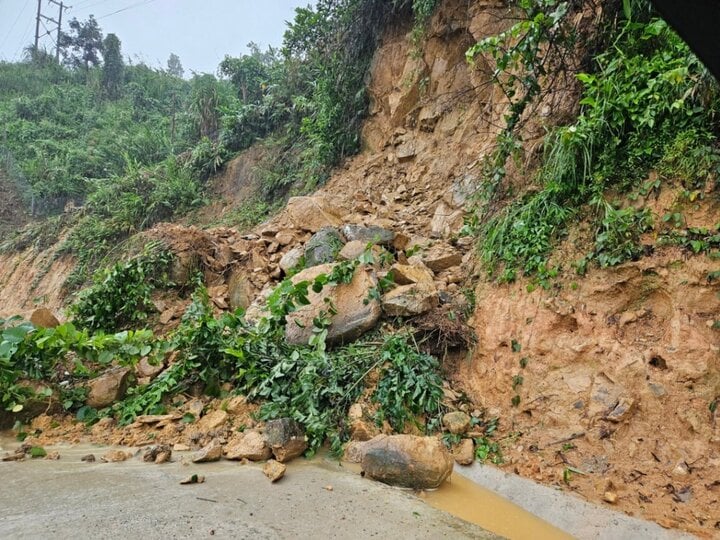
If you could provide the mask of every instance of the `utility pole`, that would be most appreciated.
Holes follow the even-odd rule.
[[[40,29],[41,7],[41,0],[38,0],[37,4],[36,27],[35,32],[34,47],[34,51],[37,52],[39,44],[40,34],[39,35]]]
[[[60,47],[61,33],[63,12],[65,9],[69,9],[69,7],[64,5],[63,1],[58,2],[55,0],[49,0],[49,3],[57,5],[59,7],[59,11],[57,25],[56,51],[56,60],[59,64],[60,56]]]
[[[36,19],[36,29],[35,33],[34,50],[38,52],[39,42],[40,38],[49,35],[52,37],[52,30],[56,30],[56,41],[55,45],[56,51],[56,61],[59,62],[60,50],[60,42],[62,23],[63,11],[70,8],[62,2],[64,1],[48,0],[49,4],[57,5],[59,9],[58,19],[56,20],[43,14],[41,4],[42,0],[38,0],[37,14]],[[46,28],[46,32],[41,35],[40,32],[40,25],[42,19],[56,25],[56,27],[51,29]]]

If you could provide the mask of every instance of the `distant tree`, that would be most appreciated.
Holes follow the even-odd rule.
[[[114,33],[109,33],[103,42],[103,52],[104,62],[102,72],[102,86],[107,96],[113,99],[119,97],[122,81],[124,67],[121,52],[121,43],[118,37]]]
[[[70,33],[61,33],[60,40],[60,47],[64,49],[65,63],[74,68],[84,68],[86,72],[91,66],[98,66],[101,61],[101,55],[103,51],[103,35],[101,29],[93,15],[90,15],[89,19],[85,22],[81,22],[74,18],[69,22]]]
[[[270,78],[271,65],[277,61],[275,49],[271,48],[266,52],[262,52],[256,43],[251,42],[247,45],[251,53],[237,58],[226,55],[219,67],[220,72],[229,78],[238,91],[239,98],[245,103],[259,103]]]
[[[207,137],[212,140],[217,140],[218,132],[220,96],[218,81],[213,75],[207,74],[201,74],[194,77],[191,82],[192,86],[190,101],[190,108],[194,116],[200,138]]]
[[[167,61],[167,72],[171,75],[180,78],[182,78],[184,74],[184,70],[179,57],[175,54],[171,53]]]

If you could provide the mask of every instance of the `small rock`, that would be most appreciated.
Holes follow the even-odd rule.
[[[280,231],[275,235],[275,240],[279,245],[284,246],[293,243],[295,236],[292,230],[285,229],[285,230]]]
[[[451,475],[454,460],[444,445],[439,439],[432,437],[422,437],[410,435],[397,435],[389,436],[381,435],[365,443],[367,448],[362,460],[362,468],[366,476],[391,485],[416,489],[433,489],[438,487]]]
[[[57,451],[52,451],[47,454],[44,459],[47,460],[60,460],[61,457],[59,452]]]
[[[38,308],[31,313],[30,321],[33,325],[39,328],[54,328],[60,325],[60,322],[50,310],[46,308]]]
[[[621,397],[614,408],[606,417],[606,419],[616,423],[621,422],[629,418],[632,413],[635,402],[632,398]]]
[[[362,419],[356,419],[351,421],[350,428],[351,440],[356,441],[368,441],[379,434],[379,430],[373,422],[368,422]]]
[[[88,454],[84,456],[81,459],[82,462],[92,463],[96,461],[96,458],[94,454]]]
[[[409,285],[403,285],[389,291],[382,298],[382,308],[385,314],[389,316],[409,317],[419,315],[427,312],[437,306],[439,302],[438,292],[433,283],[421,283],[423,282]]]
[[[228,282],[228,301],[231,309],[236,310],[240,308],[247,309],[254,299],[255,294],[255,290],[244,272],[237,270],[231,273]]]
[[[337,257],[342,260],[355,260],[362,256],[365,252],[367,247],[367,243],[359,240],[353,240],[344,245]],[[381,249],[376,246],[372,246],[371,251],[376,261]]]
[[[464,211],[460,210],[455,210],[441,201],[436,210],[430,225],[431,236],[435,238],[449,237],[459,231],[463,224]]]
[[[263,467],[263,472],[265,476],[269,478],[271,482],[275,482],[283,477],[286,471],[286,465],[277,461],[270,459],[272,460],[267,461]]]
[[[6,455],[2,457],[1,461],[5,462],[18,461],[23,461],[25,458],[25,453],[24,451],[22,452],[17,452],[10,454],[6,454]]]
[[[101,461],[108,463],[123,462],[127,460],[132,455],[127,452],[120,450],[110,450],[101,457]]]
[[[221,459],[223,452],[223,448],[221,444],[214,440],[192,456],[192,462],[197,463],[213,462]]]
[[[205,432],[215,430],[224,425],[228,418],[228,413],[223,410],[214,410],[201,418],[201,419],[196,426],[197,430]]]
[[[167,414],[165,415],[141,415],[136,418],[135,422],[139,424],[153,424],[170,421],[179,420],[183,417],[178,414]]]
[[[465,466],[471,465],[475,459],[475,447],[472,439],[463,439],[457,446],[452,453],[456,463]]]
[[[453,411],[455,412],[450,412],[444,415],[442,421],[446,430],[453,434],[462,434],[466,433],[470,426],[471,422],[471,417],[465,413],[460,411]]]
[[[265,437],[275,457],[279,462],[283,463],[303,454],[307,448],[307,444],[303,430],[298,423],[291,419],[287,418],[282,419],[267,421],[265,428]]]
[[[203,412],[204,408],[204,404],[200,399],[195,398],[190,401],[184,405],[183,410],[193,415],[196,419],[200,418]]]
[[[98,409],[107,407],[124,396],[127,386],[127,379],[130,373],[129,368],[112,368],[96,378],[89,381],[88,386],[89,390],[86,404],[91,407]]]
[[[433,275],[430,270],[423,265],[416,266],[401,264],[394,264],[391,268],[390,273],[395,284],[402,285],[408,285],[418,283],[433,283]]]
[[[179,482],[182,485],[197,484],[204,483],[205,479],[205,477],[201,475],[194,474],[190,476],[189,476]]]
[[[173,451],[178,452],[185,452],[191,450],[190,446],[180,443],[176,443],[173,447]]]
[[[269,459],[272,455],[272,450],[268,445],[264,435],[254,430],[244,432],[234,435],[225,448],[225,458],[231,460],[238,460],[247,459],[251,461],[261,461]]]
[[[227,402],[225,409],[229,414],[234,415],[238,415],[247,412],[247,399],[243,396],[235,396]]]
[[[673,474],[679,476],[686,476],[690,474],[690,470],[686,462],[685,461],[682,461],[678,462],[673,470]]]
[[[615,504],[617,502],[618,496],[616,492],[612,491],[606,491],[604,494],[603,499],[607,502],[611,504]]]
[[[332,492],[334,489],[332,485],[327,485],[322,488],[328,491]]]
[[[157,446],[152,446],[145,450],[143,457],[144,462],[160,464],[168,462],[171,460],[172,450],[169,445],[155,445]]]
[[[164,362],[160,361],[156,364],[151,364],[147,357],[141,358],[136,367],[136,373],[138,377],[149,378],[153,378],[163,371],[165,367]]]
[[[435,273],[437,273],[454,266],[459,266],[462,262],[462,255],[446,247],[440,246],[433,246],[422,253],[421,258],[424,264]]]
[[[409,246],[411,241],[411,237],[403,233],[396,233],[392,246],[398,251],[403,251]]]
[[[665,388],[662,384],[650,382],[649,381],[648,386],[653,395],[658,398],[665,396],[667,392]]]
[[[283,272],[287,273],[294,269],[299,265],[302,260],[304,255],[304,251],[302,247],[298,246],[293,248],[284,254],[279,261],[278,265],[282,270]]]

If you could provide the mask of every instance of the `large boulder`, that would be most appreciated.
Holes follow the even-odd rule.
[[[287,316],[285,333],[288,343],[295,345],[307,344],[313,333],[313,320],[329,308],[325,299],[329,300],[337,312],[331,316],[327,339],[329,343],[344,343],[351,342],[375,326],[381,315],[381,306],[377,299],[369,299],[370,291],[378,284],[371,270],[363,268],[357,268],[350,283],[334,285],[328,284],[318,293],[309,290],[308,299],[310,304],[301,307]],[[313,267],[300,272],[290,279],[296,284],[302,281],[312,281],[321,274],[330,274],[335,265],[327,264]]]
[[[307,443],[304,432],[300,425],[295,421],[289,418],[280,419],[268,421],[265,426],[265,438],[275,457],[279,462],[283,463],[288,461],[303,454],[307,448]]]
[[[112,368],[101,375],[93,379],[88,382],[88,395],[86,403],[89,406],[98,409],[107,407],[124,397],[127,386],[127,380],[131,370],[127,368]]]
[[[261,461],[269,459],[272,455],[272,451],[268,444],[265,435],[254,430],[244,432],[234,435],[227,444],[224,451],[226,459],[233,460],[238,460],[247,459],[251,461]]]
[[[291,197],[288,201],[285,209],[285,213],[296,228],[314,233],[325,227],[336,227],[342,224],[339,210],[323,197],[319,196],[311,197]]]
[[[452,473],[454,459],[440,439],[432,437],[422,437],[410,435],[397,435],[389,436],[381,435],[365,443],[365,452],[362,458],[362,469],[366,476],[391,485],[415,489],[433,489],[439,487]]]
[[[335,261],[337,255],[343,247],[343,241],[337,229],[330,227],[326,227],[315,233],[305,245],[304,252],[306,267],[312,267],[318,265]]]
[[[439,304],[439,297],[437,289],[433,283],[421,282],[412,284],[399,286],[386,293],[382,298],[382,308],[386,315],[391,316],[409,317],[419,315],[428,312]]]

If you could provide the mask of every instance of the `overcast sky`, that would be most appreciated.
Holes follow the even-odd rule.
[[[287,21],[292,20],[295,8],[308,5],[311,0],[62,0],[73,7],[64,14],[63,27],[67,31],[66,21],[74,17],[84,21],[91,13],[95,16],[104,33],[115,33],[120,38],[124,55],[156,67],[165,67],[168,56],[172,52],[178,55],[188,76],[190,70],[214,73],[225,54],[236,56],[246,52],[246,44],[251,41],[258,43],[263,49],[269,45],[280,46]],[[13,61],[20,59],[23,47],[33,42],[37,0],[0,0],[0,60]],[[58,7],[42,0],[42,13],[57,20]],[[49,48],[55,46],[48,36],[40,41]]]

